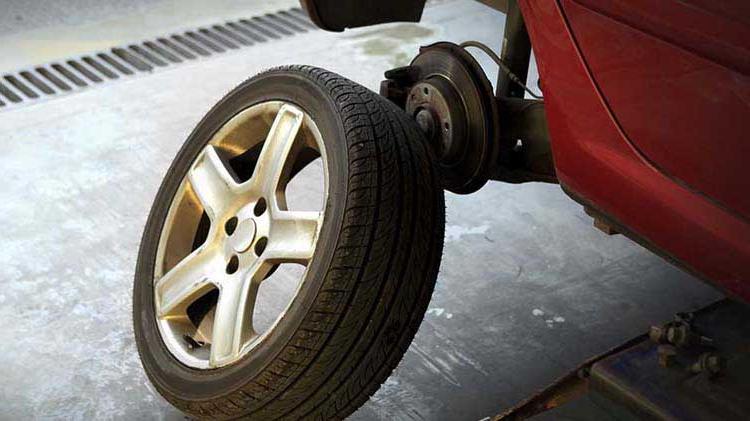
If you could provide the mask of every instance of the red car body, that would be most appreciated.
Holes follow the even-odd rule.
[[[558,0],[522,0],[518,1],[528,29],[540,73],[556,171],[562,187],[581,202],[593,208],[644,245],[743,300],[750,301],[750,147],[746,132],[750,125],[750,2],[743,0]]]

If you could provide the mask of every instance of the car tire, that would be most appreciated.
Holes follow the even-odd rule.
[[[334,73],[310,66],[286,66],[267,71],[247,80],[223,98],[194,129],[170,167],[157,194],[146,225],[138,255],[133,294],[133,318],[136,343],[145,372],[159,394],[187,415],[203,419],[342,419],[352,413],[376,391],[400,361],[422,321],[436,281],[442,253],[444,230],[444,196],[434,157],[419,129],[401,109],[369,90]],[[251,106],[270,101],[280,101],[301,109],[318,126],[327,156],[328,188],[323,220],[303,284],[286,314],[251,352],[231,364],[204,369],[191,367],[175,357],[166,344],[158,324],[155,291],[155,269],[160,241],[171,204],[182,182],[212,137],[234,116]]]

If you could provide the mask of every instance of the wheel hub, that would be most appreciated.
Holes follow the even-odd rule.
[[[449,165],[456,165],[465,153],[466,142],[460,141],[466,137],[467,125],[465,111],[461,103],[461,98],[445,78],[438,76],[433,76],[413,86],[410,91],[406,104],[406,112],[414,116],[418,124],[435,148],[439,159],[443,163]],[[426,114],[431,117],[426,118]]]
[[[227,241],[235,252],[240,253],[244,253],[254,242],[256,235],[256,224],[253,218],[248,218],[239,223],[234,231],[228,236]]]

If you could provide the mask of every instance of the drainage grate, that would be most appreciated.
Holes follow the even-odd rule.
[[[127,46],[115,47],[110,50],[54,62],[5,74],[0,77],[0,110],[6,109],[58,95],[82,90],[106,82],[165,67],[270,41],[317,29],[300,7],[274,13],[193,29]]]

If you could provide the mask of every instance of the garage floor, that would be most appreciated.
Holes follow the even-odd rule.
[[[505,16],[470,0],[444,0],[430,3],[421,24],[395,24],[334,34],[314,31],[107,84],[78,93],[0,110],[0,305],[1,356],[0,419],[183,419],[150,387],[139,364],[131,329],[131,285],[140,235],[158,185],[179,146],[204,113],[232,87],[260,70],[281,64],[306,63],[331,69],[376,90],[385,69],[408,63],[418,47],[436,40],[479,40],[498,48]],[[718,299],[719,294],[622,237],[608,237],[592,228],[590,218],[556,186],[539,184],[515,185],[492,183],[472,196],[447,195],[447,221],[444,260],[432,302],[417,337],[395,373],[352,420],[478,420],[495,415],[556,378],[581,361],[647,329],[649,325]],[[191,1],[194,8],[176,7],[176,0],[128,2],[75,0],[64,13],[12,1],[0,27],[0,72],[149,37],[194,25],[218,22],[296,5],[289,1],[258,2],[220,1],[214,9]],[[481,59],[493,79],[496,71],[487,59]],[[579,419],[602,419],[594,414],[580,414]],[[90,2],[100,10],[84,13]]]

